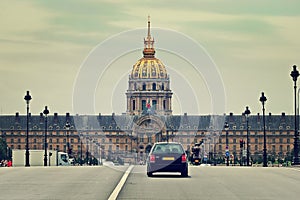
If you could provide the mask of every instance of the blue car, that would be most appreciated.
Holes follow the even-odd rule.
[[[160,143],[155,143],[151,149],[149,155],[147,159],[147,176],[149,177],[153,176],[153,173],[158,172],[180,172],[182,177],[187,177],[188,175],[188,167],[187,156],[181,144],[176,142],[158,142]]]

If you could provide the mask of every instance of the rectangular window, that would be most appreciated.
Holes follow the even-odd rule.
[[[156,110],[157,100],[152,100],[152,109],[155,110]]]
[[[132,107],[133,110],[135,110],[136,105],[135,104],[135,100],[133,100]]]
[[[166,110],[166,100],[163,100],[163,109]]]

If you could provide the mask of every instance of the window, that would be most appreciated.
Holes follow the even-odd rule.
[[[156,83],[153,83],[152,86],[152,90],[154,90],[155,92],[156,88]]]
[[[11,143],[14,143],[14,139],[12,137],[11,139]]]
[[[161,90],[164,90],[164,83],[162,83]]]
[[[166,110],[166,100],[163,100],[163,109]]]
[[[258,145],[255,145],[255,151],[258,151]]]
[[[156,110],[157,100],[152,100],[152,107],[155,111]]]
[[[147,90],[146,89],[146,85],[147,84],[143,83],[142,88],[143,91]]]
[[[135,100],[133,100],[132,105],[132,109],[135,110],[136,105],[135,104]]]

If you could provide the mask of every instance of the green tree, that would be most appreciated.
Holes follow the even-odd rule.
[[[0,139],[0,161],[3,159],[7,159],[7,145],[6,141],[1,138]]]

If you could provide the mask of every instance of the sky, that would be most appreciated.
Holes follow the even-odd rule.
[[[23,99],[28,89],[33,99],[30,102],[30,113],[38,115],[47,104],[51,114],[56,112],[63,116],[65,113],[78,114],[74,104],[78,96],[74,95],[78,89],[78,83],[87,61],[94,55],[99,59],[99,64],[124,45],[128,52],[117,56],[110,60],[109,65],[98,67],[105,70],[98,75],[91,68],[89,73],[99,76],[91,89],[88,84],[84,87],[93,91],[92,110],[82,114],[106,114],[126,112],[126,95],[128,76],[135,62],[142,57],[143,39],[147,33],[146,28],[149,14],[151,18],[151,34],[155,40],[156,56],[165,64],[170,77],[173,94],[173,114],[181,114],[185,113],[201,115],[214,114],[216,104],[224,104],[224,109],[217,110],[217,114],[224,113],[241,114],[248,105],[252,114],[261,113],[260,95],[263,90],[267,98],[266,111],[275,114],[293,114],[293,82],[290,76],[293,64],[300,65],[300,15],[299,10],[300,2],[295,0],[246,0],[242,1],[228,0],[193,0],[180,1],[168,0],[162,1],[118,0],[57,0],[47,1],[29,0],[25,1],[9,0],[1,1],[0,22],[0,109],[2,115],[13,115],[17,112],[26,114],[26,103]],[[171,40],[167,42],[166,36],[160,33],[160,30],[185,36],[200,47],[206,55],[206,59],[210,59],[214,65],[212,72],[200,55],[196,64],[187,59],[188,54],[196,54],[197,47],[186,50],[184,55],[171,51],[174,45],[178,50],[185,45],[184,40]],[[119,43],[115,41],[128,32],[137,38]],[[220,91],[221,97],[212,89],[214,81],[225,90]],[[98,49],[102,50],[103,54],[96,54]],[[106,45],[111,41],[115,42],[112,46]],[[204,71],[196,71],[200,65]],[[140,45],[140,49],[129,49]],[[204,70],[208,70],[209,77]]]

